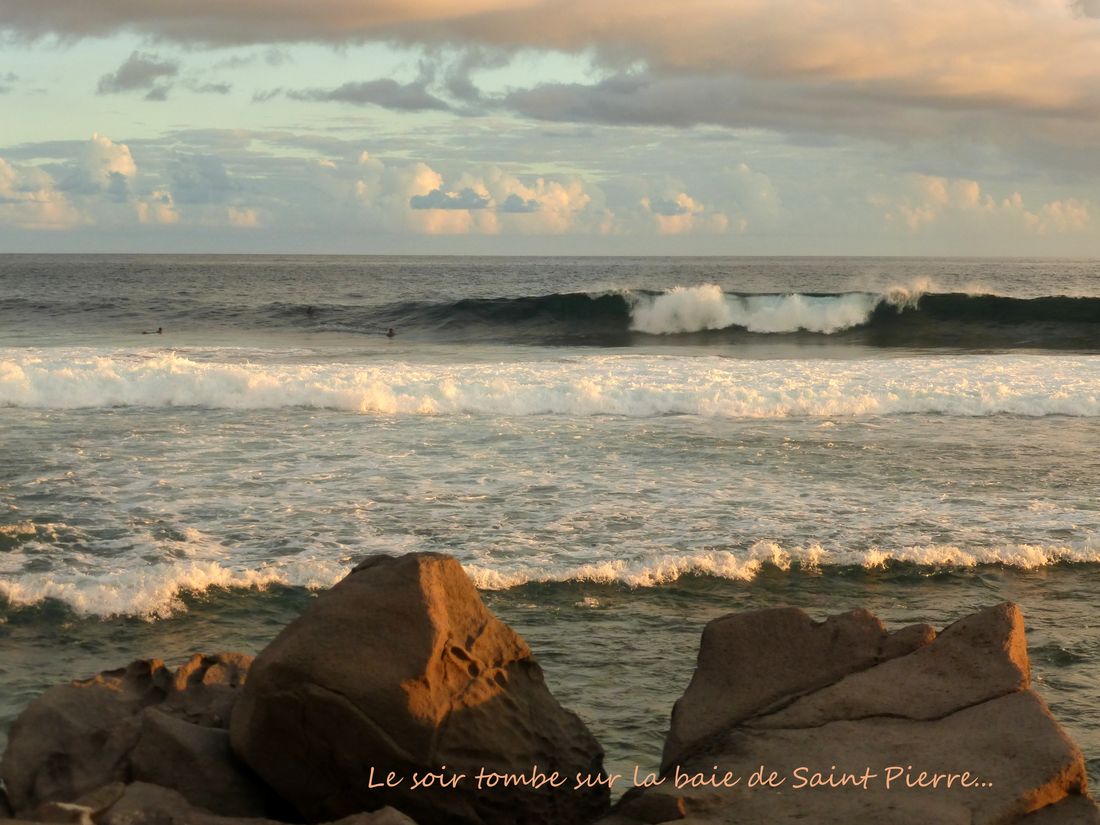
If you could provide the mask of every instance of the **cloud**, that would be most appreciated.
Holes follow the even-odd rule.
[[[232,85],[224,82],[218,83],[212,82],[203,84],[193,83],[188,83],[187,88],[194,93],[203,94],[213,94],[224,95],[230,93],[232,89]]]
[[[643,199],[643,205],[656,215],[667,217],[685,215],[689,215],[701,208],[690,197],[682,193],[671,199],[660,198],[656,199]]]
[[[364,82],[350,82],[332,89],[318,89],[290,90],[285,93],[288,98],[306,101],[340,102],[355,105],[375,105],[389,109],[407,111],[450,110],[449,104],[429,93],[421,81],[403,84],[388,77]],[[258,96],[253,99],[263,101],[264,97]]]
[[[251,0],[196,0],[187,4],[102,0],[90,8],[86,0],[53,0],[47,3],[0,0],[0,18],[11,32],[32,37],[50,33],[68,37],[98,36],[127,29],[174,41],[199,44],[392,41],[437,46],[445,44],[504,50],[537,49],[589,54],[606,67],[641,63],[660,74],[729,75],[760,82],[794,83],[825,88],[836,85],[861,90],[867,99],[889,96],[1047,111],[1082,106],[1094,110],[1100,32],[1093,17],[1097,0],[969,0],[963,5],[954,0],[855,0],[807,4],[801,0],[724,0],[683,0],[671,7],[653,0],[604,0],[596,7],[586,0],[417,0],[364,3],[357,0],[319,0],[306,4],[283,2],[261,9]]]
[[[438,188],[434,189],[423,195],[415,195],[410,198],[409,204],[412,209],[483,209],[489,206],[489,199],[479,194],[472,189],[468,187],[456,193],[448,193]]]
[[[152,153],[162,164],[152,173],[143,176],[128,145],[96,132],[88,141],[45,144],[25,151],[32,156],[56,155],[64,158],[63,163],[17,166],[0,158],[0,226],[39,230],[94,226],[116,227],[188,225],[209,227],[252,228],[263,226],[262,211],[244,202],[242,189],[229,175],[218,156]],[[164,178],[170,178],[171,184],[163,185]]]
[[[364,152],[352,167],[331,160],[317,165],[317,183],[328,191],[334,203],[342,201],[350,181],[351,195],[359,206],[358,218],[366,225],[386,232],[431,235],[553,235],[565,232],[594,233],[605,232],[609,219],[600,194],[576,178],[551,179],[510,174],[493,165],[468,167],[460,173],[448,176],[422,161],[384,160]]]
[[[0,94],[5,94],[11,91],[15,82],[19,79],[17,75],[11,72],[0,74]]]
[[[658,233],[665,235],[676,235],[699,231],[715,233],[724,233],[729,227],[729,220],[726,214],[718,211],[708,210],[704,204],[685,192],[677,192],[655,198],[645,197],[641,200],[641,204],[651,215]]]
[[[88,141],[77,144],[72,160],[64,166],[60,187],[65,191],[82,194],[107,194],[112,201],[121,202],[128,200],[130,183],[137,173],[137,166],[129,148],[126,144],[118,143],[99,133],[94,133]]]
[[[230,225],[237,228],[254,229],[260,227],[260,219],[257,210],[250,208],[240,208],[231,206],[227,210],[227,218]]]
[[[215,62],[213,66],[214,69],[235,69],[253,65],[262,62],[271,67],[275,67],[294,62],[289,50],[272,46],[260,52],[243,55],[233,55]]]
[[[224,203],[238,191],[238,187],[231,179],[221,159],[215,155],[178,155],[172,160],[171,189],[175,200],[180,203],[201,204]]]
[[[1100,0],[825,0],[808,4],[802,0],[683,0],[674,4],[647,0],[423,0],[316,0],[308,5],[281,0],[261,7],[252,0],[194,0],[188,4],[103,0],[52,0],[38,3],[0,0],[0,27],[19,39],[50,35],[68,39],[129,32],[163,41],[205,46],[256,45],[254,50],[222,59],[220,68],[281,60],[289,43],[308,42],[347,45],[377,42],[408,49],[436,66],[431,82],[400,83],[388,78],[327,88],[260,91],[256,102],[281,94],[300,100],[382,106],[401,111],[447,111],[473,115],[502,108],[526,118],[575,123],[687,127],[705,123],[732,130],[763,129],[789,135],[802,144],[843,136],[871,138],[906,148],[923,141],[939,141],[953,151],[961,141],[995,148],[1045,170],[1100,167],[1094,148],[1100,135]],[[590,69],[591,82],[545,75],[523,88],[487,95],[475,83],[477,71],[513,61],[511,76],[520,77],[526,54],[566,53]],[[143,88],[152,100],[166,97],[171,76]],[[112,89],[121,70],[104,78]]]
[[[72,228],[84,222],[83,216],[73,205],[66,194],[58,190],[52,178],[46,173],[34,167],[16,166],[0,157],[0,225],[33,230],[60,230]]]
[[[984,229],[1009,236],[1021,230],[1040,236],[1059,235],[1085,232],[1091,227],[1090,204],[1074,197],[1049,201],[1036,208],[1029,208],[1018,191],[999,198],[985,192],[979,182],[967,179],[950,179],[936,176],[916,175],[909,180],[904,192],[893,195],[874,194],[869,201],[880,209],[887,226],[902,228],[911,233],[925,232],[949,221],[952,228]]]
[[[537,212],[541,206],[539,202],[536,198],[525,199],[514,192],[510,194],[498,205],[497,210],[501,212],[515,214],[527,214]]]
[[[149,197],[139,201],[136,206],[136,214],[140,224],[168,225],[178,223],[180,219],[180,215],[176,209],[174,199],[170,191],[163,189],[158,189],[150,193]]]
[[[174,62],[160,59],[158,55],[133,51],[130,56],[115,72],[104,75],[100,78],[97,88],[97,94],[108,94],[147,90],[146,99],[164,101],[172,84],[160,82],[165,79],[175,77],[179,71],[179,65]]]

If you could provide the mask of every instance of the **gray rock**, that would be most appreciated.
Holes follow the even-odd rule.
[[[782,700],[826,686],[844,676],[866,668],[886,658],[901,656],[927,642],[927,634],[909,629],[890,636],[876,617],[861,609],[816,622],[800,609],[786,608],[733,614],[711,621],[704,630],[695,673],[687,689],[673,708],[671,726],[662,757],[662,770],[711,737]]]
[[[167,721],[150,731],[143,731],[146,709],[156,707],[161,720],[168,714],[197,724],[220,726],[223,744],[232,704],[244,679],[250,659],[237,653],[212,656],[197,655],[174,673],[157,659],[137,661],[123,669],[103,672],[94,677],[51,688],[26,707],[12,727],[7,748],[0,763],[0,776],[6,785],[14,811],[25,816],[45,802],[67,802],[114,782],[129,782],[133,771],[131,756],[143,736],[158,737],[164,745]],[[203,750],[204,762],[183,759],[177,746],[174,767],[163,762],[157,770],[147,748],[142,770],[169,785],[195,789],[215,774],[223,774],[231,784],[242,769],[224,746],[222,762],[213,763],[214,749]],[[202,776],[169,775],[172,769],[183,770],[185,764],[201,771]],[[241,789],[243,782],[231,786]]]
[[[1087,797],[1084,759],[1030,686],[1023,622],[1016,606],[1006,603],[965,618],[936,636],[920,625],[881,638],[877,655],[872,656],[873,616],[856,616],[857,628],[827,634],[788,611],[757,612],[738,624],[730,616],[718,620],[720,633],[704,634],[699,658],[708,692],[692,698],[694,718],[706,721],[705,736],[678,739],[679,759],[664,768],[666,784],[634,795],[656,797],[658,804],[644,809],[637,798],[626,798],[602,825],[634,825],[658,821],[736,825],[783,823],[906,825],[917,822],[941,825],[997,825],[1096,821],[1096,804]],[[675,787],[676,778],[728,773],[741,779],[731,787]],[[777,777],[776,787],[747,787],[751,775],[758,770]],[[944,774],[932,788],[909,783],[921,774]],[[822,650],[837,651],[841,662],[820,664]],[[680,807],[666,820],[658,819],[673,799]],[[747,699],[738,694],[754,678],[765,683],[752,685]],[[798,674],[791,661],[804,661],[808,672]],[[827,781],[814,788],[809,783],[815,773]],[[816,656],[811,647],[815,635],[820,644]],[[767,631],[769,613],[777,622]]]
[[[438,554],[412,554],[397,558],[373,556],[319,598],[257,657],[232,717],[232,748],[279,794],[311,821],[335,818],[390,805],[432,825],[550,824],[588,822],[606,809],[607,787],[581,792],[566,788],[501,787],[477,791],[473,775],[482,766],[493,772],[557,771],[571,780],[576,773],[601,773],[603,751],[577,716],[561,708],[545,686],[542,673],[522,638],[488,612],[457,560]],[[409,789],[411,773],[443,770],[468,775],[456,788]],[[404,779],[399,787],[370,787],[392,771]]]
[[[122,796],[106,811],[97,817],[97,825],[285,825],[274,820],[258,818],[225,817],[212,814],[190,805],[186,799],[176,791],[147,783],[137,782],[126,787]],[[413,821],[391,807],[370,813],[361,813],[330,825],[417,825]]]
[[[83,794],[115,781],[126,781],[129,770],[128,755],[138,740],[140,712],[144,707],[161,702],[171,689],[172,675],[159,660],[137,661],[124,669],[104,672],[90,679],[53,687],[32,702],[16,720],[12,727],[7,748],[0,763],[0,776],[4,780],[12,806],[17,813],[24,815],[44,802],[68,802]]]
[[[127,786],[122,796],[107,810],[97,817],[97,825],[280,825],[277,821],[259,818],[239,818],[218,816],[191,806],[182,794],[174,790],[143,782],[136,782]]]
[[[163,786],[180,792],[191,804],[226,816],[253,817],[265,816],[277,810],[278,804],[269,791],[231,752],[228,730],[191,723],[166,713],[156,706],[143,711],[139,740],[130,755],[131,775],[134,780]]]
[[[935,640],[908,655],[844,677],[838,682],[797,700],[787,708],[748,722],[752,727],[816,727],[835,720],[883,716],[933,720],[972,705],[1027,688],[1030,676],[1022,616],[1016,605],[1002,604],[962,619],[945,629]]]

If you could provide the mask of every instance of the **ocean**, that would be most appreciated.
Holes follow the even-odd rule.
[[[982,259],[269,257],[0,255],[0,732],[44,688],[143,656],[177,661],[193,651],[257,650],[365,554],[432,550],[456,555],[496,613],[527,637],[561,703],[579,712],[605,747],[612,772],[656,769],[672,703],[690,680],[700,632],[707,620],[731,611],[793,604],[817,618],[862,606],[895,627],[914,622],[947,623],[982,606],[1013,599],[1024,610],[1036,686],[1085,753],[1094,782],[1100,772],[1100,261]]]

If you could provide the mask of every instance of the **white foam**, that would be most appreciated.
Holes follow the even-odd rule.
[[[589,355],[550,361],[445,364],[259,364],[194,360],[174,354],[10,349],[0,351],[0,406],[57,409],[184,406],[217,409],[270,409],[296,406],[389,415],[441,415],[474,414],[510,416],[549,414],[644,417],[678,415],[771,419],[798,416],[830,418],[917,413],[982,416],[1002,414],[1100,416],[1100,356],[1040,355],[987,355],[855,360],[739,360],[710,356]]]
[[[463,565],[478,589],[504,590],[530,583],[574,583],[619,584],[640,589],[672,584],[688,575],[705,575],[735,581],[751,581],[767,568],[782,571],[799,570],[825,574],[833,567],[883,568],[891,564],[905,563],[928,569],[972,568],[984,565],[1000,565],[1028,570],[1064,563],[1100,563],[1100,548],[1088,542],[1084,546],[1023,544],[968,548],[951,545],[922,545],[894,549],[830,550],[816,543],[786,547],[772,541],[758,541],[746,550],[710,550],[656,553],[637,559],[608,559],[581,564],[541,563],[534,560],[513,560],[496,567],[483,558]],[[0,597],[17,606],[31,606],[48,599],[61,601],[78,614],[93,616],[136,616],[148,619],[164,618],[185,610],[183,594],[217,588],[262,589],[274,584],[316,589],[331,587],[351,570],[349,562],[312,556],[270,562],[251,570],[213,561],[164,563],[142,566],[130,564],[116,568],[101,564],[90,570],[61,570],[39,574],[0,574]]]
[[[736,325],[757,333],[784,333],[802,330],[821,333],[832,333],[866,323],[877,305],[886,300],[897,306],[914,305],[920,293],[898,287],[887,296],[865,293],[851,293],[833,296],[810,296],[799,294],[738,296],[725,293],[716,284],[687,287],[675,287],[657,296],[631,295],[631,329],[651,334],[671,334],[723,329]]]
[[[884,568],[892,564],[908,564],[927,569],[973,568],[990,564],[1029,570],[1060,564],[1100,564],[1100,548],[1090,543],[1081,546],[1024,544],[966,548],[954,545],[921,545],[890,549],[875,547],[857,550],[829,550],[816,543],[800,546],[784,547],[773,541],[758,541],[747,550],[722,550],[658,554],[648,558],[632,560],[608,560],[575,566],[553,566],[506,572],[492,570],[480,565],[466,565],[465,569],[479,588],[490,590],[507,589],[528,583],[579,582],[626,585],[632,587],[654,587],[671,584],[688,575],[704,575],[736,581],[750,581],[768,567],[781,571],[801,570],[822,574],[835,567],[860,567],[868,570]]]
[[[334,585],[349,569],[345,564],[309,559],[267,564],[256,569],[237,569],[212,561],[144,565],[131,563],[114,568],[100,562],[91,570],[58,570],[40,574],[0,575],[0,596],[13,605],[28,606],[50,599],[61,601],[78,614],[101,616],[137,616],[145,618],[163,618],[184,610],[183,593],[200,592],[213,588],[262,588],[275,584],[318,589]]]

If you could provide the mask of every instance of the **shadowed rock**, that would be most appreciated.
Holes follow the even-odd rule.
[[[138,782],[127,786],[121,797],[108,808],[96,815],[96,825],[283,825],[273,820],[258,818],[239,818],[216,815],[190,805],[182,795],[175,791],[152,784]],[[391,808],[367,813],[362,813],[330,825],[417,825],[412,820]]]
[[[103,672],[92,678],[50,688],[27,707],[13,725],[0,768],[14,811],[25,817],[43,803],[65,803],[115,782],[128,783],[134,776],[154,778],[161,784],[180,790],[197,805],[223,806],[226,813],[257,816],[266,812],[271,795],[233,755],[228,746],[227,722],[251,659],[238,653],[212,656],[196,655],[173,674],[159,659],[136,661],[124,669]]]
[[[270,794],[251,774],[238,769],[227,770],[226,766],[238,764],[232,753],[228,730],[189,723],[162,711],[156,706],[143,711],[140,738],[130,755],[131,775],[134,780],[165,786],[179,791],[190,803],[226,816],[252,816],[272,809]]]
[[[312,822],[389,804],[425,822],[468,825],[585,823],[607,808],[607,788],[573,791],[573,775],[601,773],[603,751],[577,716],[561,708],[546,687],[541,670],[521,637],[489,613],[455,558],[436,554],[412,554],[403,557],[371,557],[319,598],[257,657],[231,721],[232,747],[262,778]],[[534,765],[546,773],[557,771],[570,780],[564,788],[498,787],[477,791],[474,774],[482,767],[497,773],[529,773]],[[429,771],[467,775],[456,788],[410,790],[410,774]],[[399,787],[370,787],[392,771],[404,779]]]

